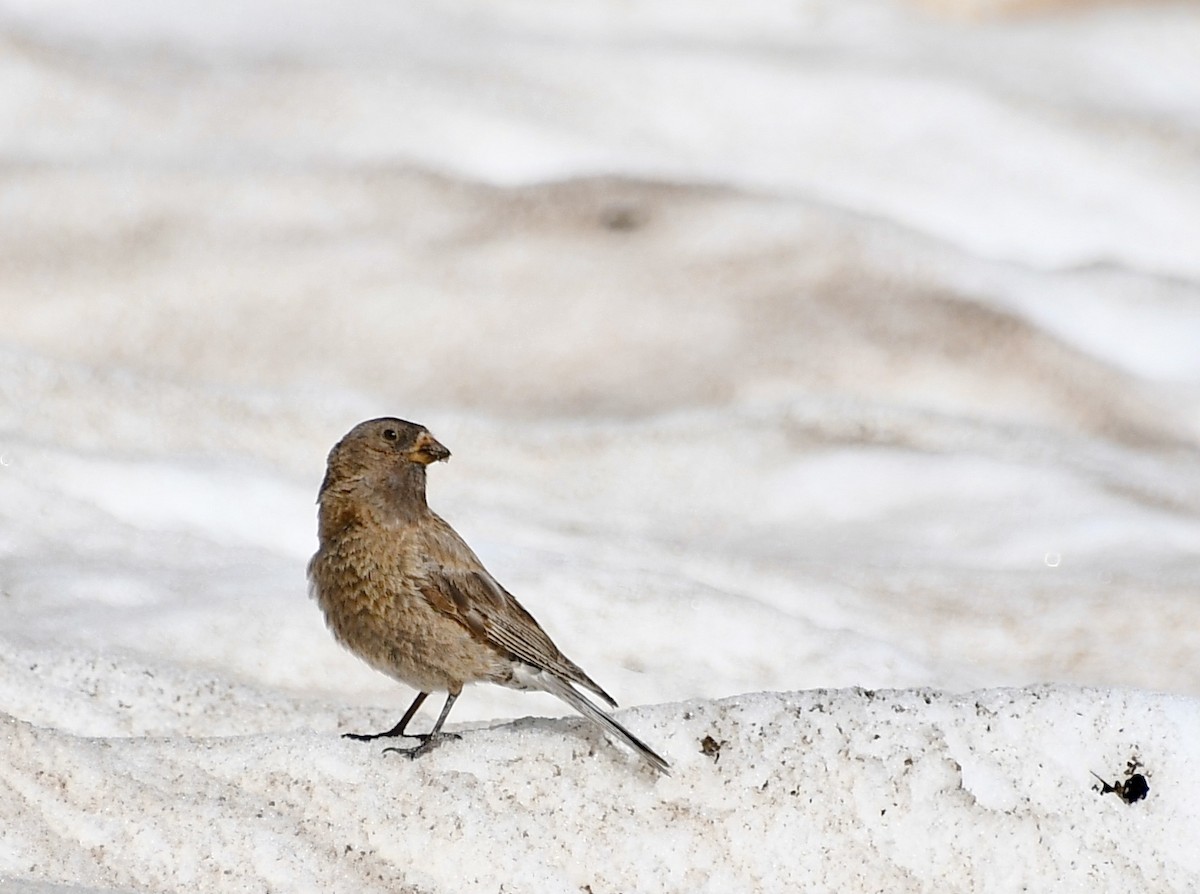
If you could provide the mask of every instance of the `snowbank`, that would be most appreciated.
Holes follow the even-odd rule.
[[[1055,686],[948,694],[931,690],[827,690],[760,694],[630,709],[620,716],[674,760],[673,776],[660,779],[580,720],[525,719],[487,726],[460,726],[463,737],[414,762],[334,735],[329,709],[197,695],[197,681],[161,681],[146,668],[131,664],[107,669],[135,713],[158,696],[158,716],[127,737],[87,737],[3,717],[3,861],[27,875],[108,890],[538,891],[853,890],[1185,890],[1200,871],[1191,818],[1200,794],[1200,708],[1195,699]],[[1134,804],[1102,792],[1095,775],[1122,781],[1133,769],[1148,779],[1150,795]]]

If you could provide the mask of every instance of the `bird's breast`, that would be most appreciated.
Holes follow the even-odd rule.
[[[463,684],[508,672],[493,649],[483,646],[462,623],[437,610],[420,590],[429,585],[426,577],[429,564],[417,538],[395,530],[386,539],[374,536],[375,532],[346,531],[345,535],[323,544],[308,566],[313,593],[332,633],[340,643],[376,669],[423,691],[459,690]]]

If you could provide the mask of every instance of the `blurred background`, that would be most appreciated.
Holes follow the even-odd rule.
[[[858,685],[966,688],[1054,680],[1200,693],[1200,5],[1193,3],[904,2],[900,0],[705,2],[219,2],[202,4],[0,0],[0,590],[6,710],[31,720],[110,732],[172,728],[174,720],[80,707],[111,690],[118,665],[205,676],[295,700],[401,708],[409,695],[337,650],[305,592],[304,564],[315,547],[315,499],[327,449],[360,419],[392,414],[426,423],[455,455],[431,474],[431,500],[571,655],[627,705],[760,690]],[[480,692],[455,709],[459,719],[538,711],[523,694]]]

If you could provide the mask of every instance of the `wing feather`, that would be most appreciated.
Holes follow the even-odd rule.
[[[617,702],[560,651],[529,612],[489,574],[475,554],[451,527],[438,517],[434,516],[435,523],[423,527],[422,551],[428,560],[417,588],[435,609],[457,621],[482,640],[519,661],[584,687],[615,708]]]

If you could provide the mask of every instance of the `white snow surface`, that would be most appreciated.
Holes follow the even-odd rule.
[[[900,2],[409,3],[0,1],[0,892],[1190,891],[1200,889],[1200,148],[1200,10],[1195,4],[1098,5],[1004,18],[944,17]],[[413,695],[338,649],[308,597],[303,567],[315,547],[315,494],[328,448],[357,421],[386,413],[424,422],[455,456],[430,471],[430,499],[569,654],[623,704],[617,716],[673,763],[662,778],[548,696],[470,687],[449,719],[459,738],[414,761],[338,734],[391,727]],[[1132,804],[1101,787],[1139,772],[1149,795]],[[435,695],[415,721],[427,727],[441,704]]]

